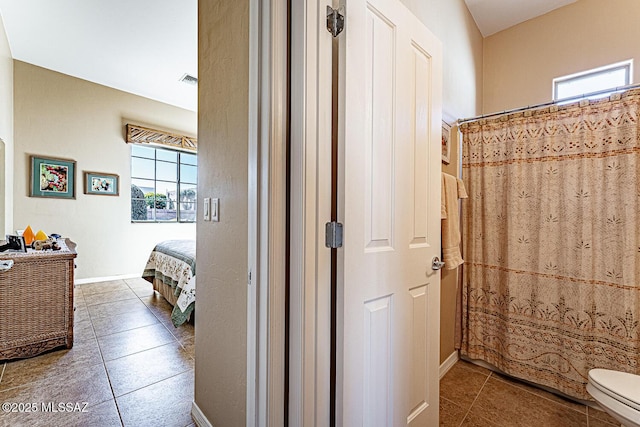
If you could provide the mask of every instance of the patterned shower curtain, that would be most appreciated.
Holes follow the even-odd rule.
[[[591,399],[585,388],[589,369],[598,367],[640,374],[640,131],[640,90],[634,90],[603,100],[557,106],[463,124],[463,178],[470,197],[463,202],[463,231],[462,354],[472,359],[480,359],[515,377],[550,387],[575,398]]]

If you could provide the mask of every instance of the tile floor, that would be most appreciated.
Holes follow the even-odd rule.
[[[0,403],[37,404],[38,412],[8,413],[0,411],[0,426],[27,426],[32,427],[81,426],[194,427],[190,414],[193,399],[194,329],[191,322],[175,329],[170,320],[171,306],[159,295],[153,292],[149,283],[140,278],[76,286],[75,339],[73,349],[55,351],[29,359],[0,363]],[[562,398],[464,361],[459,361],[440,381],[440,426],[491,427],[571,427],[575,426],[598,427],[620,426],[608,414]],[[84,412],[56,412],[42,413],[42,403],[46,404],[79,403]]]
[[[440,382],[440,426],[489,427],[530,427],[606,427],[621,426],[617,421],[604,412],[574,402],[496,373],[465,361],[460,360],[445,375]]]
[[[94,427],[127,426],[179,427],[194,426],[190,413],[193,398],[194,340],[194,328],[191,322],[174,329],[170,319],[171,306],[160,295],[153,292],[151,284],[141,279],[133,279],[80,285],[75,290],[75,312],[74,345],[72,349],[55,351],[29,359],[0,363],[0,403],[35,404],[38,412],[6,413],[0,410],[0,426],[48,426],[90,426]],[[42,402],[46,407],[52,402],[56,404],[71,402],[71,409],[84,409],[84,412],[57,412],[42,413]]]

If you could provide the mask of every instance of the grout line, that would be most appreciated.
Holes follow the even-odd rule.
[[[593,419],[598,421],[604,425],[608,427],[618,427],[618,424],[612,424],[610,421],[601,419],[594,416]],[[588,407],[587,412],[587,427],[591,424],[590,420],[592,418],[590,409]],[[593,409],[593,411],[597,411],[597,409]],[[620,424],[620,427],[624,427],[624,426]],[[604,412],[606,415],[606,411],[601,411]]]
[[[128,301],[137,298],[137,294],[132,297],[125,298],[119,299],[111,299],[107,301],[98,302],[94,302],[90,303],[86,302],[86,298],[84,299],[86,307],[92,306],[96,306],[106,304],[110,304],[118,302]]]
[[[548,401],[579,413],[588,415],[588,411],[587,406],[580,402],[545,389],[535,383],[531,383],[506,375],[510,380],[505,379],[498,376],[494,377],[499,381],[514,386],[521,390],[537,397],[542,398]],[[548,393],[558,398],[569,400],[572,404],[584,406],[584,413],[563,401],[555,400],[546,396],[546,395],[537,393],[527,388],[527,387],[531,387],[538,391]]]
[[[551,399],[544,395],[539,394],[524,387],[523,385],[527,385],[531,387],[535,387],[538,390],[554,394],[551,392],[538,387],[534,384],[521,383],[515,378],[510,381],[499,376],[494,371],[490,371],[489,375],[478,393],[471,406],[463,419],[463,423],[480,394],[489,378],[489,377],[493,377],[498,381],[511,386],[536,397],[544,399],[556,405],[564,407],[565,409],[572,410],[580,414],[585,415],[587,422],[587,427],[590,425],[590,419],[589,410],[587,406],[579,402],[571,402],[581,405],[585,407],[585,411],[583,412],[571,406],[559,401]],[[510,378],[507,374],[507,378]]]
[[[106,363],[115,362],[113,361],[119,360],[123,358],[139,354],[147,351],[152,350],[166,346],[176,344],[173,342],[169,342],[157,345],[147,348],[143,350],[133,352],[133,353],[128,354],[112,359],[108,360],[108,361],[103,359],[106,367]]]
[[[117,399],[115,395],[111,379],[106,364],[105,357],[102,350],[100,341],[97,336],[95,328],[94,321],[102,317],[93,317],[89,311],[82,289],[77,289],[78,300],[82,299],[85,304],[85,308],[88,314],[86,321],[91,322],[91,327],[94,334],[93,340],[98,348],[100,356],[100,362],[96,361],[95,365],[101,365],[105,372],[109,387],[110,393],[109,399],[101,402],[95,402],[92,406],[104,403],[106,401],[113,401],[116,407],[121,426],[124,426],[123,415],[119,407]],[[172,345],[176,343],[184,350],[184,346],[179,337],[173,334],[168,324],[165,324],[162,317],[147,306],[142,299],[142,297],[138,296],[128,283],[125,282],[128,288],[132,290],[138,299],[143,303],[146,310],[151,313],[158,322],[151,325],[147,325],[136,328],[129,329],[128,331],[150,326],[154,326],[158,324],[162,325],[164,329],[168,331],[172,339],[171,341],[133,354],[137,354],[141,352],[168,345]],[[186,367],[186,370],[174,374],[168,377],[127,393],[122,396],[129,394],[168,379],[190,372],[194,373],[194,368]],[[21,387],[43,381],[49,377],[49,372],[45,372],[41,377],[29,383],[16,386],[14,387]],[[7,367],[7,361],[0,364],[0,381],[2,381]],[[126,355],[114,360],[129,356],[131,355]],[[162,298],[158,293],[155,297]],[[74,323],[77,320],[74,314]],[[121,300],[113,302],[120,302],[126,300]],[[74,298],[74,308],[76,302]],[[77,366],[72,369],[78,369]],[[192,356],[188,357],[193,360]]]
[[[94,332],[96,336],[98,339],[112,336],[114,335],[123,333],[128,332],[146,327],[153,326],[161,322],[157,321],[146,325],[142,325],[133,327],[115,332],[111,332],[105,333],[99,336],[97,334],[94,327]],[[93,323],[92,321],[92,325],[93,327]],[[99,319],[101,318],[96,318]]]
[[[179,346],[186,352],[186,347],[182,340],[182,337],[177,336],[173,331],[176,331],[178,328],[173,325],[173,323],[167,324],[152,310],[145,304],[145,306],[158,321],[162,325],[164,326],[166,330],[170,333]],[[165,298],[154,289],[152,296],[155,298]],[[136,294],[136,295],[144,305],[143,297]],[[193,360],[195,360],[195,355],[187,355]],[[133,289],[127,282],[127,286],[133,291]],[[190,338],[196,338],[194,336]],[[171,318],[168,319],[171,321]]]
[[[162,320],[164,319],[159,316],[145,304],[147,308],[167,330],[175,339],[180,345],[184,347],[183,343],[181,341],[181,337],[176,336],[176,335],[173,331],[178,329],[171,323],[167,324]],[[153,296],[156,298],[165,298],[156,291],[155,290]],[[144,305],[144,301],[142,301],[142,297],[138,297],[143,303]],[[171,322],[171,318],[167,319]],[[172,328],[169,327],[172,326]]]
[[[114,392],[113,386],[109,372],[106,365],[107,361],[105,360],[100,341],[97,336],[93,322],[94,320],[89,312],[89,318],[92,324],[92,328],[94,328],[94,333],[96,341],[100,354],[105,372],[108,382],[110,390],[119,418],[121,426],[124,426],[123,416]],[[127,288],[131,289],[129,285],[125,282]],[[148,310],[148,307],[144,307]],[[112,360],[117,360],[116,358]]]
[[[593,416],[593,419],[599,421],[604,425],[614,427],[618,427],[618,425],[616,424],[612,424],[610,421],[601,419],[595,416],[596,415],[592,416],[592,412],[597,414],[597,412],[595,411],[602,412],[607,415],[606,411],[599,411],[596,409],[587,406],[587,418],[588,422],[587,427],[592,423],[590,422]]]
[[[113,398],[116,409],[120,420],[121,426],[124,426],[124,423],[121,411],[119,407],[118,402],[114,394],[114,398]],[[113,391],[112,392],[113,394]]]
[[[459,425],[460,427],[463,424],[470,412],[473,406],[479,397],[486,384],[493,373],[491,370],[489,374],[487,377],[484,382],[473,401],[469,407],[469,408],[465,414]]]
[[[95,341],[96,339],[96,344],[98,348],[102,362],[102,365],[105,371],[111,392],[111,394],[115,401],[115,395],[113,389],[109,372],[106,366],[106,362],[104,358],[103,352],[99,341],[96,336]],[[93,320],[92,322],[92,328],[93,326]],[[94,333],[95,335],[95,331],[94,329]]]
[[[115,397],[116,401],[117,403],[117,399],[121,398],[130,394],[134,393],[151,386],[156,385],[162,382],[179,376],[190,372],[195,372],[194,368],[190,368],[188,369],[180,372],[170,376],[171,377],[164,378],[144,386]]]

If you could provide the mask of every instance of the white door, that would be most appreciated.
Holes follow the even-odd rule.
[[[339,219],[344,225],[344,247],[338,250],[338,372],[337,425],[346,426],[438,426],[439,331],[440,273],[431,269],[432,258],[440,256],[441,122],[442,51],[440,41],[398,0],[343,0],[346,19],[345,31],[340,37],[339,79],[340,93],[340,170]]]

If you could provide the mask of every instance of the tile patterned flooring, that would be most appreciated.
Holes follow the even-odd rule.
[[[513,379],[509,378],[460,359],[440,381],[440,426],[453,427],[579,427],[619,427],[621,424],[604,412],[563,398]]]
[[[171,306],[158,294],[154,293],[149,282],[139,279],[116,281],[78,285],[75,290],[75,307],[74,347],[69,350],[58,350],[28,359],[0,363],[0,402],[37,404],[38,412],[6,413],[0,410],[0,426],[47,426],[90,426],[95,427],[128,426],[179,427],[194,426],[190,413],[193,398],[194,366],[194,330],[192,322],[175,329],[170,320]],[[50,403],[79,403],[84,412],[42,412],[42,402],[46,406]]]
[[[75,339],[73,349],[55,351],[29,359],[0,363],[0,402],[25,403],[39,403],[39,413],[0,413],[0,426],[27,426],[31,427],[82,426],[195,427],[190,415],[191,404],[193,400],[194,330],[191,322],[175,329],[170,320],[171,306],[159,295],[153,292],[149,283],[140,278],[76,286]],[[464,361],[458,361],[440,381],[440,426],[465,427],[571,427],[575,426],[596,427],[620,426],[609,414],[562,398]],[[40,403],[88,402],[84,412],[42,413]]]

